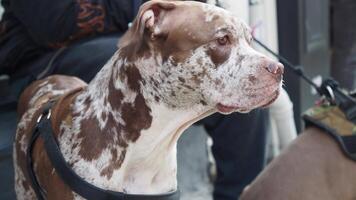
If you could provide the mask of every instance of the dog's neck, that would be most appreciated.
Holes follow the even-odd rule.
[[[177,169],[176,156],[176,148],[177,140],[184,130],[196,121],[214,112],[205,106],[199,105],[186,109],[181,109],[168,106],[161,101],[150,87],[149,80],[144,79],[135,63],[125,63],[117,54],[108,62],[83,92],[77,97],[72,105],[73,119],[72,125],[61,124],[61,148],[66,158],[76,172],[86,180],[102,188],[130,193],[156,194],[171,191],[177,189],[176,173]]]

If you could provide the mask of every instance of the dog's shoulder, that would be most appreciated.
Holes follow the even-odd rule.
[[[70,91],[80,88],[86,87],[86,83],[77,77],[61,75],[54,75],[46,77],[48,78],[35,81],[26,88],[22,93],[19,99],[18,108],[17,110],[19,118],[20,119],[23,114],[30,108],[36,107],[54,98],[57,98],[62,95]]]

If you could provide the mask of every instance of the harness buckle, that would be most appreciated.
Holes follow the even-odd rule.
[[[328,84],[325,88],[328,93],[328,95],[330,98],[331,103],[335,104],[336,102],[335,94],[334,93],[332,89]]]
[[[41,121],[43,117],[47,117],[45,118],[50,119],[51,115],[51,110],[50,108],[47,112],[43,113],[38,117],[36,123],[37,121],[37,124]]]

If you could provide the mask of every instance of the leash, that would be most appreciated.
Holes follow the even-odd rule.
[[[260,41],[253,36],[254,41],[267,51],[280,60],[295,74],[304,80],[315,89],[321,97],[325,97],[331,105],[335,105],[339,107],[343,112],[348,120],[356,124],[356,100],[349,95],[344,92],[339,86],[338,82],[331,78],[325,79],[321,85],[321,86],[316,85],[304,72],[303,68],[293,65],[289,60],[282,56],[276,53]]]
[[[315,89],[322,98],[327,101],[324,105],[319,105],[319,107],[313,108],[306,112],[303,117],[307,126],[313,125],[323,130],[335,140],[339,145],[344,154],[351,160],[356,161],[356,103],[355,96],[353,97],[342,90],[337,82],[331,78],[325,79],[320,86],[317,85],[304,73],[303,68],[293,65],[289,60],[273,51],[260,41],[254,37],[254,41],[263,48],[281,61],[295,74],[304,80]],[[336,118],[337,122],[341,124],[336,127],[332,125],[328,124],[327,120],[325,121],[326,116],[330,117],[330,115]],[[346,119],[341,115],[337,114],[339,109],[344,115]],[[344,135],[344,130],[347,130],[348,134]],[[343,132],[341,135],[341,128]],[[321,118],[325,117],[324,120]]]
[[[117,192],[109,190],[104,190],[89,183],[75,173],[65,160],[56,141],[51,124],[51,108],[54,103],[49,101],[44,107],[42,112],[37,121],[35,129],[31,137],[26,156],[27,168],[31,183],[36,195],[39,200],[46,200],[46,193],[40,185],[35,175],[33,167],[32,151],[35,143],[40,136],[44,141],[44,146],[47,154],[56,172],[63,182],[73,191],[85,199],[94,200],[179,200],[180,196],[179,190],[172,192],[156,195],[149,195],[127,194],[121,192]]]

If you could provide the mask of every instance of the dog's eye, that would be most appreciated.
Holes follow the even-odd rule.
[[[219,45],[226,45],[229,41],[229,39],[227,35],[226,35],[222,37],[219,37],[217,40],[217,41]]]

